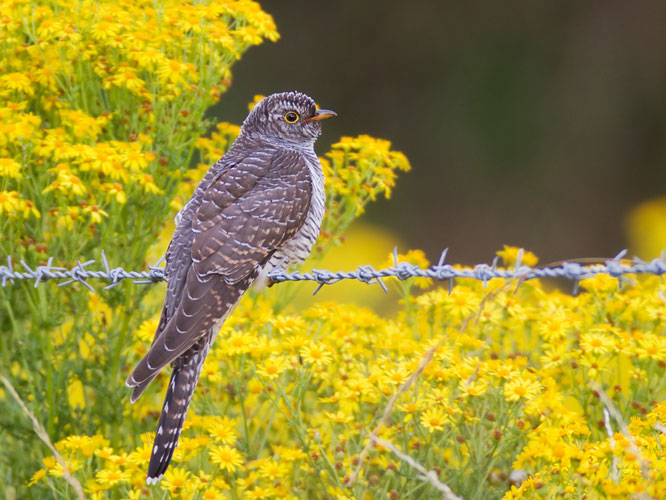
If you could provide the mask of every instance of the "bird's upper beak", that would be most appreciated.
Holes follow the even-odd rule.
[[[331,110],[323,109],[318,109],[313,116],[309,117],[304,120],[306,122],[320,120],[328,118],[337,116],[337,113]]]

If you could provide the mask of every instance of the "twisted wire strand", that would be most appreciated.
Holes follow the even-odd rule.
[[[315,294],[325,285],[331,285],[343,280],[355,280],[368,284],[379,284],[386,292],[386,286],[381,279],[392,277],[402,280],[417,277],[443,281],[449,280],[450,286],[455,278],[464,278],[482,281],[485,286],[490,279],[518,279],[522,281],[540,278],[564,278],[575,282],[600,274],[606,274],[627,281],[628,275],[641,274],[651,274],[659,276],[666,274],[666,254],[646,262],[637,258],[630,260],[625,259],[626,250],[600,264],[586,265],[573,261],[560,263],[551,267],[533,267],[521,264],[522,250],[518,255],[517,263],[511,268],[498,267],[498,257],[490,264],[478,264],[472,267],[462,267],[445,263],[447,250],[443,251],[437,264],[428,268],[421,268],[411,263],[399,261],[397,250],[393,250],[393,266],[387,268],[377,269],[368,265],[362,265],[351,271],[334,271],[318,269],[303,273],[297,271],[288,272],[279,267],[268,275],[274,283],[289,281],[310,281],[318,284]],[[77,265],[70,268],[53,266],[53,257],[49,258],[46,264],[33,269],[20,260],[21,270],[14,269],[11,257],[7,257],[7,265],[0,266],[0,280],[3,287],[18,280],[34,280],[35,287],[47,280],[62,280],[57,286],[66,286],[78,282],[94,293],[94,289],[87,280],[94,278],[111,282],[103,289],[109,289],[128,279],[137,284],[150,284],[166,280],[163,267],[159,267],[164,257],[146,271],[126,270],[122,267],[110,267],[103,250],[101,256],[102,269],[90,269],[96,260],[77,261]]]

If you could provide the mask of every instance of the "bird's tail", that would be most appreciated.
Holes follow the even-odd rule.
[[[174,362],[172,374],[165,398],[155,437],[147,474],[147,484],[155,484],[160,480],[170,463],[178,443],[185,418],[207,353],[210,346],[210,335],[206,335],[198,341],[179,358]]]

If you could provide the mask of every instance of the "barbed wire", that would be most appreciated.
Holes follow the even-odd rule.
[[[386,287],[382,279],[391,277],[404,280],[416,277],[444,281],[448,280],[451,287],[455,278],[464,278],[482,281],[485,285],[492,279],[519,279],[523,281],[539,278],[562,278],[574,281],[576,286],[580,280],[600,274],[606,274],[626,281],[629,275],[648,274],[663,276],[666,272],[666,254],[646,262],[638,258],[626,259],[627,250],[623,250],[614,257],[593,265],[573,261],[565,261],[552,266],[534,267],[522,264],[522,249],[518,254],[516,264],[509,268],[498,266],[499,258],[495,258],[491,264],[478,264],[469,268],[445,263],[448,249],[442,252],[437,264],[426,269],[407,262],[401,262],[396,249],[393,253],[393,265],[380,270],[368,265],[363,265],[352,271],[334,271],[315,269],[309,272],[287,272],[279,266],[267,275],[275,284],[288,281],[311,281],[319,284],[314,293],[318,292],[324,285],[330,285],[345,280],[355,280],[368,284],[379,284],[386,292]],[[70,268],[54,266],[52,256],[46,263],[33,269],[21,260],[22,270],[15,270],[11,256],[7,258],[7,265],[0,266],[0,280],[3,287],[17,280],[35,280],[35,287],[46,280],[64,280],[58,286],[80,283],[94,293],[94,289],[87,280],[94,278],[112,282],[103,289],[109,289],[128,279],[137,284],[150,284],[166,280],[164,270],[160,265],[164,257],[145,271],[128,271],[121,267],[110,267],[103,250],[101,256],[102,269],[90,269],[96,260],[77,261],[77,265]]]

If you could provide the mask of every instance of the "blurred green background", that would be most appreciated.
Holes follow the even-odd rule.
[[[434,261],[443,247],[450,247],[450,261],[470,264],[489,260],[504,243],[534,250],[544,263],[567,258],[611,256],[626,246],[645,257],[652,257],[666,232],[666,203],[656,201],[628,218],[640,203],[663,195],[666,184],[666,3],[658,1],[633,2],[613,1],[532,1],[474,2],[416,0],[407,2],[345,0],[324,2],[264,0],[261,5],[274,16],[283,39],[254,48],[235,68],[234,82],[223,103],[221,119],[238,122],[247,114],[247,103],[255,94],[297,89],[310,93],[321,105],[338,111],[339,117],[326,123],[317,150],[322,152],[341,135],[365,133],[388,139],[411,160],[413,171],[401,177],[391,200],[373,203],[363,221],[386,228],[400,248],[423,248]],[[383,262],[391,245],[377,257]]]

